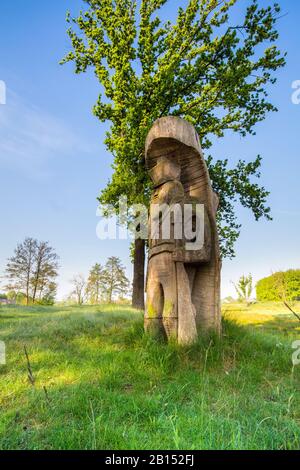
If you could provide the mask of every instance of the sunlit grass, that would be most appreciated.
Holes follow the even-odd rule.
[[[7,364],[0,367],[0,449],[261,449],[294,449],[300,447],[300,366],[293,368],[291,360],[293,340],[300,339],[299,323],[279,305],[249,306],[235,304],[224,306],[225,319],[222,338],[209,337],[200,339],[194,347],[184,348],[153,341],[143,334],[142,314],[126,306],[40,307],[30,308],[0,307],[0,338],[7,344]],[[26,345],[35,382],[33,387],[28,380],[24,347]]]
[[[300,332],[300,322],[295,320],[295,318],[288,310],[283,303],[279,302],[277,303],[266,302],[262,303],[257,303],[248,305],[244,303],[238,303],[226,305],[223,306],[223,316],[227,319],[232,320],[241,325],[250,325],[259,327],[260,326],[265,329],[277,331],[279,330],[283,330],[289,333],[292,329]],[[293,304],[294,310],[300,314],[300,303],[298,302]]]

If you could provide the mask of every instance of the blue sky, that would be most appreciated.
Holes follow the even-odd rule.
[[[96,238],[96,197],[111,175],[111,158],[103,144],[106,128],[92,116],[91,109],[97,98],[99,87],[92,74],[74,76],[72,65],[60,66],[59,61],[69,49],[65,18],[67,9],[77,13],[84,3],[80,0],[55,0],[40,2],[36,0],[1,1],[0,30],[0,77],[7,85],[7,105],[0,105],[0,199],[1,221],[0,244],[0,273],[4,271],[6,260],[12,254],[16,244],[27,236],[50,241],[61,258],[59,285],[59,297],[63,298],[71,289],[69,281],[76,272],[86,274],[95,261],[103,263],[109,255],[121,257],[130,278],[132,273],[127,241],[101,241]],[[224,260],[222,276],[222,297],[235,293],[231,281],[236,281],[240,275],[251,272],[256,280],[276,270],[300,267],[299,243],[300,223],[299,194],[299,138],[300,106],[292,103],[292,83],[300,78],[299,26],[300,2],[293,0],[281,0],[283,13],[289,13],[279,21],[280,47],[288,52],[288,66],[278,73],[278,84],[270,90],[272,102],[279,107],[279,113],[269,115],[266,121],[257,126],[257,135],[242,139],[231,134],[215,143],[210,153],[216,158],[229,158],[233,165],[239,158],[252,159],[259,153],[264,157],[261,182],[271,191],[270,201],[274,222],[255,222],[249,211],[237,207],[237,214],[243,226],[241,236],[236,246],[236,258],[232,261]],[[173,0],[163,14],[173,17],[176,6],[185,2]],[[260,0],[261,5],[269,4],[269,0]],[[240,0],[240,5],[245,6],[245,0]]]

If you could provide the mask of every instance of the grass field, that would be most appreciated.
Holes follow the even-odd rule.
[[[183,348],[152,341],[143,334],[142,315],[125,306],[69,307],[0,307],[0,340],[5,341],[7,349],[7,364],[0,367],[0,449],[227,449],[300,449],[300,366],[292,367],[292,342],[300,338],[300,323],[285,311],[284,307],[272,304],[247,306],[236,304],[224,306],[224,325],[222,339],[206,338],[193,347]],[[27,376],[27,364],[24,345],[27,349],[35,382],[31,385]]]

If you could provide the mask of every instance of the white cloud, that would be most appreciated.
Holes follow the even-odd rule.
[[[7,102],[6,106],[0,106],[0,169],[9,168],[19,171],[35,179],[46,175],[47,171],[47,163],[49,159],[54,158],[58,155],[71,155],[75,152],[87,153],[91,153],[95,150],[90,143],[86,142],[62,120],[40,109],[29,103],[27,103],[14,93],[8,91]]]

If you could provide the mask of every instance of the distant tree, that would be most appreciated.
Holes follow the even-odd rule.
[[[17,302],[17,292],[13,290],[7,292],[7,297],[10,302],[15,303]]]
[[[107,261],[102,276],[104,293],[108,302],[111,303],[115,295],[123,296],[129,293],[130,284],[125,274],[125,270],[121,263],[120,259],[116,257],[110,257]]]
[[[17,292],[26,296],[26,306],[30,302],[35,303],[37,298],[41,301],[45,292],[51,287],[52,293],[57,275],[58,265],[58,256],[48,242],[39,241],[32,238],[26,238],[23,243],[17,245],[13,256],[8,261],[6,268],[6,276],[8,280],[7,290]]]
[[[46,287],[43,291],[43,295],[38,297],[37,302],[38,303],[42,305],[53,305],[55,302],[55,300],[57,292],[57,284],[54,282],[49,282]]]
[[[248,276],[242,275],[237,284],[234,284],[236,291],[238,295],[238,298],[240,301],[249,302],[250,299],[253,291],[253,281],[252,276],[250,273]]]
[[[69,14],[67,19],[71,26],[67,30],[73,47],[62,62],[74,62],[76,74],[92,69],[99,83],[99,97],[94,109],[95,116],[102,122],[107,122],[110,126],[106,133],[106,146],[114,158],[113,176],[98,198],[102,204],[111,204],[118,210],[120,196],[127,195],[129,204],[140,203],[148,204],[151,184],[145,166],[144,149],[145,137],[153,122],[158,118],[172,114],[186,119],[195,126],[205,150],[212,145],[212,138],[222,138],[227,131],[234,132],[244,137],[255,132],[255,125],[264,120],[268,112],[277,110],[268,99],[270,85],[276,82],[275,72],[285,65],[285,59],[276,44],[278,38],[277,21],[280,16],[280,6],[276,3],[260,7],[256,0],[188,0],[179,7],[176,20],[164,22],[158,11],[166,5],[174,9],[173,0],[85,0],[87,9],[74,18]],[[240,226],[236,217],[235,202],[239,201],[243,206],[251,210],[256,220],[262,217],[271,218],[267,200],[268,192],[253,179],[260,176],[261,156],[248,163],[241,159],[233,169],[226,158],[215,161],[206,152],[206,158],[214,189],[220,196],[218,219],[220,237],[223,256],[234,256],[234,244],[240,234]],[[139,308],[144,306],[144,241],[136,239],[134,256],[133,305]],[[238,4],[246,8],[238,17],[233,7]]]
[[[34,304],[37,298],[41,302],[43,300],[48,303],[50,299],[55,298],[56,290],[56,284],[54,281],[58,274],[58,257],[48,242],[41,242],[37,242],[37,248],[34,260],[34,270],[31,283],[32,285],[32,299]]]
[[[18,292],[16,296],[16,304],[21,305],[26,305],[27,303],[27,299],[25,294],[21,292]],[[31,298],[28,299],[31,301]]]
[[[9,285],[7,286],[7,290],[15,290],[19,292],[23,292],[26,297],[26,306],[29,302],[31,282],[33,271],[34,257],[36,253],[37,247],[37,241],[32,238],[26,238],[23,243],[17,245],[16,250],[15,248],[14,256],[9,259],[6,268],[6,274],[9,281]]]
[[[27,303],[26,295],[25,294],[21,292],[17,292],[13,290],[11,290],[7,292],[7,298],[8,300],[11,304],[26,305]],[[32,302],[32,298],[30,297],[29,296],[29,301]]]
[[[300,270],[289,270],[285,272],[277,272],[268,277],[262,279],[257,283],[256,288],[257,299],[260,301],[273,301],[292,302],[300,299]]]
[[[100,264],[96,263],[91,269],[88,277],[86,289],[86,293],[88,300],[91,304],[99,304],[99,303],[101,299],[101,295],[103,292],[103,270]]]
[[[74,297],[75,300],[78,305],[82,305],[84,302],[85,298],[86,286],[86,282],[84,276],[81,274],[77,274],[79,275],[75,275],[71,281],[72,284],[74,288],[71,294],[71,297]]]

